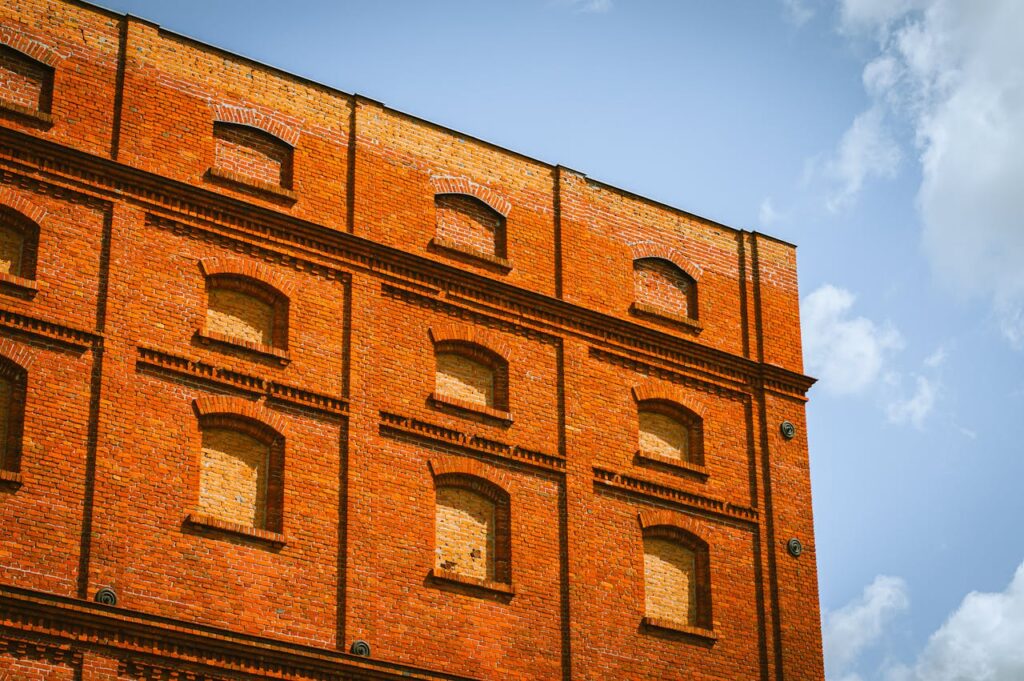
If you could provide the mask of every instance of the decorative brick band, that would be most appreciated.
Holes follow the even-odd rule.
[[[51,68],[55,68],[63,61],[64,57],[51,48],[16,31],[6,26],[0,26],[0,43],[9,47]]]
[[[287,422],[281,415],[271,411],[259,403],[237,397],[223,396],[196,398],[192,404],[199,417],[225,414],[238,416],[255,421],[269,428],[278,434],[284,436],[287,430]]]
[[[746,523],[754,524],[758,523],[758,510],[753,508],[737,506],[729,502],[687,492],[682,490],[608,470],[594,467],[594,483],[651,499],[670,502],[686,507]]]
[[[502,471],[496,470],[480,461],[444,455],[437,455],[428,460],[428,465],[435,478],[453,475],[466,476],[480,479],[499,489],[507,498],[510,481],[507,475]]]
[[[27,370],[31,365],[35,356],[31,349],[25,345],[17,344],[5,338],[0,338],[0,357],[23,370]]]
[[[469,325],[461,325],[453,323],[449,323],[432,327],[428,331],[432,341],[436,344],[443,342],[458,342],[467,343],[479,346],[503,358],[506,362],[510,361],[512,353],[511,348],[503,339],[484,329],[475,328]]]
[[[214,257],[199,259],[199,267],[205,276],[222,275],[232,275],[245,277],[259,281],[284,296],[289,298],[293,296],[294,290],[294,284],[261,262],[251,259]]]
[[[669,527],[694,537],[705,544],[709,543],[708,536],[712,530],[696,523],[692,518],[666,510],[646,510],[638,512],[638,520],[641,528],[645,530],[656,527]]]
[[[706,413],[706,406],[691,397],[675,386],[668,386],[651,381],[633,386],[632,391],[634,397],[637,402],[652,400],[668,401],[682,407],[703,419]]]
[[[5,187],[0,188],[0,204],[16,211],[38,225],[42,223],[47,214],[46,210],[41,206],[32,202],[21,195],[16,193]]]
[[[672,249],[666,246],[652,242],[630,243],[634,261],[649,258],[654,258],[664,260],[673,264],[688,275],[695,281],[699,281],[703,272],[702,268],[683,256],[677,249]]]
[[[293,147],[297,145],[300,135],[298,130],[254,109],[226,104],[217,104],[214,111],[215,121],[247,126],[259,129],[279,139]]]
[[[471,196],[479,200],[491,208],[503,217],[507,217],[511,210],[512,206],[511,202],[505,197],[493,190],[463,177],[449,176],[434,176],[429,178],[435,194],[459,194]]]

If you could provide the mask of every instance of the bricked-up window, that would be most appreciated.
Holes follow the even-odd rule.
[[[36,259],[39,231],[36,224],[12,209],[0,206],[0,273],[33,280],[36,274]]]
[[[258,128],[234,123],[216,122],[214,126],[215,148],[214,170],[229,179],[254,182],[258,185],[288,189],[292,188],[293,149],[288,143]]]
[[[23,420],[25,408],[27,374],[23,368],[0,356],[0,470],[12,472],[20,471]]]
[[[282,349],[287,349],[288,321],[288,298],[260,281],[243,276],[227,274],[219,274],[207,277],[208,305],[206,323],[206,332],[223,338],[257,346],[267,346]]]
[[[51,113],[54,72],[52,68],[6,45],[0,45],[0,99],[11,108],[27,113],[35,112],[45,114]]]
[[[443,193],[435,196],[436,216],[436,233],[440,244],[464,250],[469,253],[503,260],[507,257],[505,217],[476,197],[460,194],[449,194]]]
[[[680,529],[667,526],[658,526],[645,529],[643,534],[645,614],[650,623],[662,625],[678,625],[711,629],[712,625],[710,593],[710,575],[708,547],[702,540]]]
[[[201,422],[202,440],[198,512],[214,518],[247,527],[280,532],[282,523],[283,463],[284,438],[264,424],[237,416],[219,414],[204,417]]]
[[[436,383],[435,394],[442,398],[465,404],[482,406],[500,410],[508,410],[508,366],[504,358],[482,347],[470,343],[454,342],[442,342],[435,345],[436,359]]]
[[[703,449],[703,427],[701,417],[682,406],[665,400],[644,400],[638,406],[639,436],[639,453],[645,456],[701,466],[704,462]]]
[[[443,572],[482,581],[509,583],[511,578],[510,553],[509,498],[504,490],[482,479],[464,475],[444,475],[437,479],[436,497],[435,540],[436,568]]]
[[[697,289],[695,280],[673,263],[660,258],[641,258],[634,261],[635,301],[638,307],[646,311],[665,314],[683,319],[698,320],[697,302]]]

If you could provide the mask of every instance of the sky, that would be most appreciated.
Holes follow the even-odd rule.
[[[171,30],[389,106],[729,225],[762,231],[797,244],[806,371],[819,378],[807,407],[827,681],[1019,681],[1024,678],[1024,495],[1024,63],[1024,5],[1020,0],[455,0],[292,0],[101,0],[104,7],[145,17]]]

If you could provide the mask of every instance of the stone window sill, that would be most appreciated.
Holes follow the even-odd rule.
[[[200,328],[196,330],[196,335],[200,342],[206,344],[216,344],[228,346],[240,349],[268,358],[274,359],[283,366],[288,365],[291,361],[290,353],[286,350],[263,344],[258,343]]]
[[[506,596],[511,596],[515,595],[515,588],[511,583],[507,583],[470,577],[436,567],[431,570],[430,576],[434,581],[450,583],[470,587],[484,591],[491,592]]]
[[[243,190],[268,195],[272,198],[292,202],[296,202],[298,197],[295,192],[275,184],[254,179],[238,173],[217,167],[210,167],[205,175],[207,180],[233,185]]]
[[[23,479],[21,474],[17,472],[8,470],[0,470],[0,485],[5,486],[20,487],[23,483]]]
[[[698,333],[703,330],[703,326],[695,319],[683,316],[656,306],[638,302],[634,302],[630,308],[630,312],[636,316],[649,317],[659,320],[667,321],[677,325],[685,327]]]
[[[435,406],[448,407],[463,412],[480,415],[495,420],[500,421],[507,426],[512,424],[513,420],[510,412],[444,395],[436,392],[430,396],[430,400]]]
[[[651,452],[637,451],[636,454],[637,459],[642,463],[648,462],[673,469],[679,472],[693,474],[706,479],[709,475],[708,471],[705,466],[665,456]]]
[[[671,631],[712,643],[716,642],[718,638],[714,631],[710,629],[685,624],[666,619],[653,617],[644,617],[642,620],[643,625],[650,628]]]
[[[51,114],[18,104],[0,99],[0,110],[49,126],[53,124],[53,118]]]
[[[441,237],[436,236],[431,240],[430,245],[439,250],[446,251],[481,261],[485,264],[492,266],[506,273],[512,270],[512,264],[508,259],[493,255],[467,245],[461,244],[455,241]]]
[[[185,522],[192,526],[207,528],[265,542],[278,547],[286,545],[287,541],[285,535],[267,530],[247,526],[225,520],[204,513],[190,513],[185,517]]]
[[[33,295],[38,291],[40,287],[36,280],[30,279],[7,273],[0,273],[0,289],[6,289],[11,290],[17,293]]]

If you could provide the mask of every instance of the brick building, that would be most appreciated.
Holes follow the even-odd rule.
[[[802,374],[794,246],[761,234],[727,227],[390,109],[164,31],[152,23],[75,2],[7,0],[0,9],[0,675],[13,679],[628,679],[823,679],[804,405],[811,380]]]

